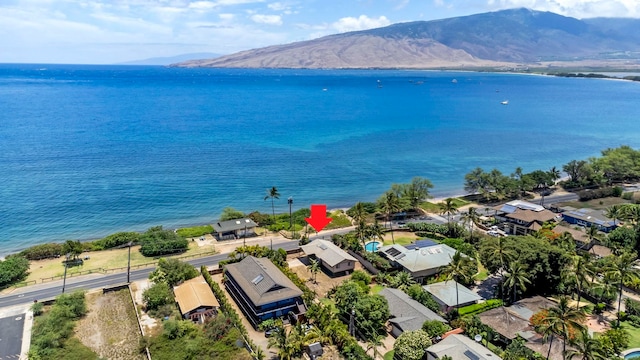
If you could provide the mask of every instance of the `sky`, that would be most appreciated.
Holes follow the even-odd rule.
[[[109,64],[142,59],[204,52],[227,54],[249,49],[313,39],[326,35],[385,26],[395,23],[422,20],[431,20],[520,7],[543,11],[549,11],[578,18],[603,17],[640,17],[640,0],[214,0],[0,0],[0,63],[38,63]]]

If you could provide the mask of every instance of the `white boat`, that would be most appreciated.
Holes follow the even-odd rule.
[[[508,105],[509,101],[507,100],[505,100],[500,103],[503,105]]]
[[[453,79],[452,82],[453,83],[457,83],[458,82],[457,79]]]

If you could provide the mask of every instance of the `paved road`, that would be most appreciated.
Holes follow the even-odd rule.
[[[62,281],[55,281],[45,286],[39,285],[27,287],[22,291],[10,295],[0,296],[0,307],[4,307],[28,303],[38,300],[52,299],[61,293],[62,285]],[[127,278],[126,272],[94,276],[89,278],[79,279],[69,278],[65,288],[65,292],[69,292],[80,289],[85,290],[100,288],[116,284],[121,284],[126,282]],[[210,266],[228,258],[228,253],[224,253],[185,261],[199,269],[202,265]],[[155,268],[150,267],[131,271],[131,281],[146,279]],[[290,241],[274,245],[274,248],[282,248],[285,250],[292,250],[299,247],[297,241]]]
[[[13,359],[17,360],[20,357],[22,344],[23,328],[26,314],[21,314],[0,319],[0,360]]]

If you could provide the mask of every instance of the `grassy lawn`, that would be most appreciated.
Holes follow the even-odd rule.
[[[428,212],[433,213],[439,214],[441,211],[438,203],[435,203],[426,201],[422,203],[421,202],[420,207]],[[458,207],[464,206],[470,204],[471,202],[461,198],[453,198],[453,204],[454,204]]]
[[[477,263],[478,267],[478,273],[474,275],[474,279],[477,281],[481,281],[486,280],[489,275],[487,270],[484,267],[478,259]]]
[[[630,201],[625,200],[620,197],[606,197],[608,198],[595,199],[583,202],[579,201],[569,202],[558,204],[561,206],[570,206],[576,208],[592,208],[597,210],[601,210],[611,206],[617,204],[629,203]]]
[[[413,242],[419,238],[412,233],[402,232],[394,232],[394,237],[396,245],[397,244],[403,245],[407,245]],[[392,238],[390,233],[386,233],[384,237],[384,245],[388,245],[393,244]]]
[[[327,214],[327,217],[334,219],[327,225],[326,229],[344,228],[352,225],[351,221],[342,210],[337,210]]]
[[[107,269],[126,268],[128,259],[128,248],[116,249],[82,253],[82,257],[89,256],[91,259],[84,261],[84,265],[73,267],[67,268],[67,276],[81,272],[85,274],[90,270],[97,271],[101,269]],[[62,258],[57,258],[30,262],[30,272],[26,281],[36,281],[40,282],[42,278],[49,278],[55,276],[62,276],[64,273],[64,267],[62,264]],[[131,249],[131,267],[139,265],[157,262],[157,259],[145,257],[139,251],[140,246],[133,246]],[[214,251],[214,246],[198,246],[197,242],[190,242],[188,251],[171,257],[181,257],[206,253]]]
[[[640,347],[640,328],[633,327],[629,322],[625,321],[624,320],[621,324],[622,328],[626,330],[630,335],[630,340],[629,344],[628,349]]]

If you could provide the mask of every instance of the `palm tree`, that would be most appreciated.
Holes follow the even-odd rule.
[[[603,360],[607,359],[607,355],[602,347],[601,342],[591,337],[587,331],[582,331],[578,337],[571,342],[574,349],[567,352],[564,359],[570,360],[575,357],[581,360]]]
[[[605,213],[604,213],[606,217],[614,220],[614,226],[616,226],[618,221],[624,218],[625,214],[624,213],[624,208],[618,204],[615,204],[605,209]]]
[[[272,217],[275,222],[275,216],[274,199],[279,199],[280,195],[277,188],[275,186],[270,189],[267,189],[267,194],[264,198],[265,201],[270,198],[271,198],[272,208]]]
[[[473,276],[473,268],[470,259],[462,254],[460,251],[456,251],[451,260],[449,264],[441,268],[441,272],[446,273],[446,281],[453,280],[456,282],[456,308],[458,307],[459,303],[458,282],[459,284],[460,280],[469,281]]]
[[[527,270],[523,264],[519,262],[514,261],[510,262],[507,274],[505,276],[505,281],[508,287],[513,288],[513,302],[515,302],[517,298],[517,287],[519,287],[522,292],[526,291],[526,284],[531,284]]]
[[[320,263],[318,260],[314,259],[310,259],[310,262],[308,266],[309,271],[312,273],[314,283],[317,284],[317,274],[320,270]]]
[[[451,226],[451,216],[457,213],[459,205],[455,204],[455,199],[451,198],[446,198],[443,202],[439,203],[438,206],[440,210],[442,215],[447,215],[448,223],[450,229]]]
[[[479,220],[479,215],[475,207],[469,207],[468,212],[462,215],[462,220],[465,224],[469,224],[470,226],[470,239],[473,233],[474,227],[474,226]]]
[[[549,308],[547,317],[545,319],[545,330],[550,332],[563,338],[563,355],[566,354],[566,342],[572,330],[582,331],[585,330],[584,321],[586,316],[582,309],[576,309],[569,306],[568,298],[564,296],[560,298],[557,306]],[[551,345],[550,343],[549,353],[551,349]]]
[[[356,227],[355,232],[356,230],[356,236],[362,243],[364,248],[364,239],[366,236],[366,213],[363,202],[357,202],[353,208],[353,213],[352,217],[355,223]]]
[[[579,308],[582,292],[584,288],[594,276],[594,272],[591,266],[590,260],[591,258],[587,255],[573,255],[564,270],[564,277],[570,280],[575,286],[578,296],[577,301],[576,308]]]
[[[549,174],[554,183],[559,179],[560,179],[560,170],[554,166],[549,170]]]
[[[386,350],[386,346],[383,341],[385,338],[385,336],[381,334],[374,333],[367,341],[367,347],[366,352],[370,351],[368,350],[373,350],[373,358],[374,360],[378,358],[378,357],[382,357],[380,352],[378,348],[381,346]]]
[[[380,206],[382,211],[386,214],[386,219],[389,223],[392,237],[392,242],[395,243],[391,220],[391,215],[397,212],[401,209],[400,199],[396,193],[392,191],[387,191],[383,196],[381,200]]]
[[[640,271],[634,267],[636,257],[637,259],[636,253],[623,252],[608,265],[604,270],[606,280],[618,283],[618,314],[620,313],[622,290],[623,285],[625,282],[632,281],[640,276]],[[618,327],[620,324],[620,318],[618,315],[617,323]]]
[[[414,279],[412,278],[410,274],[404,271],[400,271],[393,277],[392,281],[393,287],[397,288],[400,290],[405,291],[412,285],[416,283]]]
[[[501,298],[504,302],[504,289],[503,272],[507,264],[515,260],[516,256],[515,251],[506,245],[505,237],[499,237],[494,241],[487,244],[490,250],[490,257],[497,258],[500,264],[499,270],[501,289]]]

